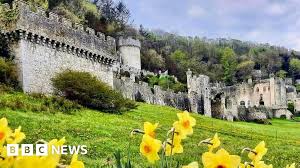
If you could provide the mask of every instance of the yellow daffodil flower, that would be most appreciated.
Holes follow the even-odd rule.
[[[248,156],[253,162],[257,162],[261,160],[263,156],[267,153],[267,148],[265,146],[265,142],[263,141],[259,143],[248,155]]]
[[[273,168],[273,166],[271,165],[266,165],[263,161],[259,161],[257,162],[252,162],[253,167],[256,168]]]
[[[78,155],[74,154],[72,157],[72,159],[70,165],[65,168],[84,168],[84,165],[82,161],[78,161]]]
[[[214,148],[215,149],[219,147],[221,143],[219,139],[217,132],[214,136],[214,138],[209,142],[212,144],[208,144],[209,150],[209,152],[212,152]]]
[[[171,139],[169,139],[167,141],[168,143],[166,145],[166,156],[175,155],[173,154],[179,153],[183,153],[183,146],[181,144],[181,137],[179,136],[175,133],[174,135],[173,142],[173,144]]]
[[[179,121],[174,122],[173,126],[176,130],[177,131],[181,132],[182,136],[183,136],[182,139],[186,138],[185,137],[185,135],[189,135],[193,134],[193,128],[196,124],[196,120],[192,117],[190,116],[189,112],[185,111],[182,113],[177,113],[177,115],[179,119]]]
[[[53,146],[57,147],[61,147],[66,141],[66,140],[63,136],[63,138],[59,140],[55,139],[54,139],[50,141],[49,140],[48,147],[48,156],[41,157],[42,162],[43,160],[44,167],[54,168],[58,165],[60,160],[61,154],[53,154],[52,151]]]
[[[198,162],[193,162],[188,165],[181,167],[184,168],[199,168]]]
[[[149,122],[145,122],[144,125],[144,133],[147,135],[152,136],[150,137],[155,138],[155,130],[158,126],[158,123],[154,124],[153,124]]]
[[[37,156],[18,156],[14,164],[14,168],[42,168],[46,167],[43,163],[41,158]],[[47,167],[48,168],[56,168],[54,167]]]
[[[142,141],[140,145],[140,153],[147,158],[150,163],[154,163],[155,161],[160,159],[158,153],[160,149],[162,144],[161,141],[158,140],[153,138],[150,136],[145,134],[143,137]]]
[[[285,166],[287,167],[285,168],[296,168],[294,167],[296,166],[294,162],[293,164]]]
[[[178,136],[182,139],[186,139],[187,135],[186,133],[178,123],[178,121],[177,121],[173,123],[173,126],[175,130],[175,132],[177,135]]]
[[[216,152],[217,153],[205,152],[202,156],[202,160],[204,167],[205,168],[237,168],[240,164],[241,160],[239,156],[234,155],[230,155],[225,149],[221,149]]]
[[[0,157],[1,155],[0,163],[0,167],[3,168],[11,168],[13,165],[16,159],[16,158],[12,156],[8,157],[10,156],[7,156],[7,150],[6,146],[2,146],[1,148],[0,146]]]
[[[3,145],[4,144],[7,137],[9,137],[10,133],[11,135],[11,130],[8,126],[8,123],[6,118],[2,118],[1,120],[0,118],[0,145]]]
[[[11,134],[7,139],[7,143],[10,144],[16,144],[20,143],[24,138],[25,140],[25,135],[22,131],[21,133],[21,127],[17,128],[19,129],[15,129],[14,133]]]

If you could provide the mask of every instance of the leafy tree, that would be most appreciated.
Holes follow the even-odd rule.
[[[296,58],[294,58],[290,60],[290,66],[292,73],[293,71],[293,76],[298,76],[300,72],[300,60]]]
[[[287,72],[283,70],[281,70],[277,72],[276,75],[278,77],[282,78],[282,79],[286,78],[287,74]]]
[[[164,69],[165,65],[165,63],[163,57],[157,53],[154,49],[151,49],[149,50],[144,53],[143,52],[141,57],[142,61],[142,66],[149,70],[154,71],[158,72],[156,71],[163,69]]]
[[[251,73],[254,67],[255,63],[254,61],[250,60],[246,61],[244,61],[238,64],[236,68],[237,71],[236,75],[238,79],[243,80],[247,79],[251,77]]]
[[[237,62],[235,53],[231,48],[227,47],[222,50],[222,54],[221,61],[224,71],[223,81],[228,84],[232,84],[234,80],[234,78]]]

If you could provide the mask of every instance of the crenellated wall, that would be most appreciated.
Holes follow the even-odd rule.
[[[166,91],[161,89],[158,85],[153,88],[148,85],[149,84],[144,82],[136,83],[129,78],[125,77],[121,77],[121,79],[117,78],[114,78],[114,88],[122,93],[124,97],[134,100],[139,101],[143,101],[147,103],[174,107],[183,110],[190,110],[188,97],[186,93],[175,93],[171,90]]]
[[[122,65],[131,67],[139,71],[141,70],[141,63],[140,52],[141,44],[139,40],[137,40],[130,38],[126,38],[120,37],[118,41],[118,47],[120,55],[121,60],[120,60]]]
[[[51,79],[58,73],[68,69],[72,70],[88,72],[95,76],[99,79],[113,87],[113,66],[118,60],[116,52],[116,43],[114,39],[110,37],[106,37],[101,33],[95,33],[94,29],[85,28],[81,25],[72,23],[68,20],[53,13],[48,13],[36,6],[33,11],[27,3],[18,0],[13,3],[12,8],[19,13],[15,24],[12,29],[1,32],[1,36],[4,36],[8,42],[18,67],[19,79],[22,87],[25,92],[31,92],[52,93],[53,89],[51,83]]]
[[[15,25],[15,30],[19,30],[24,31],[28,34],[34,36],[38,35],[38,36],[42,37],[41,41],[49,41],[52,43],[56,43],[57,46],[62,45],[60,46],[66,47],[70,46],[76,49],[79,48],[84,51],[86,51],[101,55],[115,59],[117,58],[116,53],[116,43],[114,38],[105,35],[92,29],[77,23],[73,23],[69,20],[58,15],[54,13],[49,13],[45,11],[37,6],[34,10],[31,10],[31,7],[25,2],[18,0],[14,2],[13,7],[18,10],[19,14],[18,20]]]

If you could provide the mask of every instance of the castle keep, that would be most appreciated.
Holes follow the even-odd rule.
[[[182,110],[186,110],[212,117],[230,120],[261,120],[274,117],[282,117],[291,118],[292,113],[286,109],[288,102],[292,102],[296,105],[295,110],[300,112],[300,98],[297,94],[295,87],[291,85],[290,81],[277,78],[271,75],[269,79],[262,80],[258,78],[250,79],[247,83],[243,83],[233,86],[226,86],[221,83],[211,83],[209,77],[204,75],[195,75],[190,71],[187,72],[187,93],[175,93],[171,90],[164,90],[158,86],[150,87],[147,83],[137,80],[142,76],[155,74],[141,69],[141,62],[140,53],[141,43],[137,40],[130,38],[125,38],[121,37],[117,40],[92,29],[79,24],[74,23],[53,13],[48,13],[37,7],[33,11],[26,2],[19,1],[15,1],[11,7],[6,4],[6,8],[12,8],[18,10],[18,17],[11,29],[1,32],[1,36],[5,37],[9,43],[11,51],[18,68],[19,80],[24,92],[36,92],[50,94],[54,91],[51,84],[51,79],[58,73],[66,69],[89,72],[115,89],[121,92],[124,96],[133,100],[142,101],[147,103],[171,106]],[[124,76],[124,73],[129,74]]]

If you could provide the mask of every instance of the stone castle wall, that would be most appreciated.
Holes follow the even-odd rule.
[[[210,117],[212,116],[211,113],[211,90],[209,77],[205,75],[193,75],[191,71],[188,71],[187,74],[187,78],[188,96],[190,101],[191,107],[191,111],[198,113],[203,114]]]
[[[19,76],[22,86],[22,87],[25,92],[47,93],[52,93],[53,89],[52,85],[51,80],[56,74],[65,70],[72,70],[84,72],[89,72],[104,82],[105,82],[111,86],[113,85],[113,71],[109,65],[102,64],[86,57],[85,55],[78,55],[54,49],[51,47],[44,46],[24,39],[20,39],[16,45],[15,50],[15,60],[19,68]]]
[[[132,100],[141,101],[151,104],[155,104],[159,105],[175,107],[175,108],[183,110],[190,110],[188,97],[186,93],[175,93],[171,90],[166,91],[161,89],[159,86],[154,86],[154,88],[150,87],[147,83],[143,82],[137,83],[126,77],[121,77],[121,79],[117,78],[114,78],[114,88],[123,94],[123,96]]]
[[[140,52],[141,44],[139,40],[135,40],[131,38],[122,38],[122,37],[118,40],[119,54],[120,52],[121,62],[122,65],[130,67],[140,71],[141,69],[141,59]]]
[[[19,79],[23,89],[26,92],[32,92],[51,93],[53,90],[51,83],[51,79],[58,73],[67,69],[79,71],[89,72],[101,80],[113,87],[113,66],[117,60],[116,48],[116,44],[114,39],[110,37],[106,37],[101,33],[95,33],[95,31],[89,28],[84,28],[82,25],[74,24],[67,19],[58,17],[58,15],[51,13],[47,13],[38,7],[33,12],[27,3],[20,1],[14,1],[13,8],[19,12],[18,18],[12,30],[7,30],[0,33],[7,39],[18,67]]]

